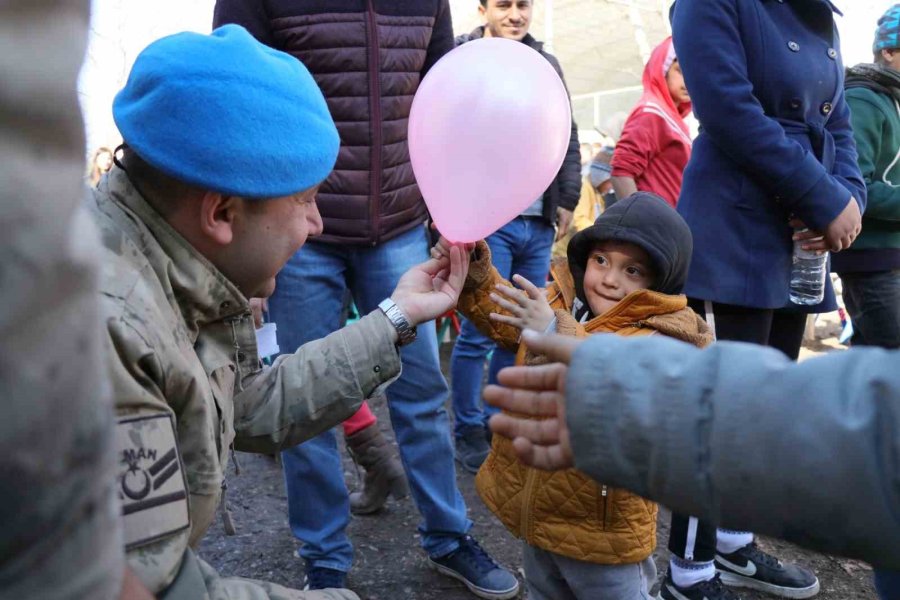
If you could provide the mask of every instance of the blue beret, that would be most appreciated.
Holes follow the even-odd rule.
[[[872,50],[876,53],[883,49],[895,49],[900,48],[900,4],[895,4],[890,8],[879,18]]]
[[[304,65],[292,56],[260,44],[242,26],[226,24],[208,35],[186,32],[164,37],[152,43],[137,57],[126,84],[113,101],[113,116],[125,142],[143,159],[169,176],[204,189],[249,198],[269,198],[290,195],[319,184],[333,169],[341,141],[321,91]]]

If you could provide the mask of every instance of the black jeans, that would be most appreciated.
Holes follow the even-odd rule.
[[[807,314],[785,310],[761,309],[714,303],[707,306],[703,300],[689,298],[689,306],[712,326],[717,340],[740,341],[773,347],[781,351],[795,361],[799,355]],[[700,562],[713,561],[716,548],[716,525],[673,512],[668,548],[671,552],[681,558]],[[713,319],[706,313],[711,307]]]
[[[843,298],[852,321],[854,332],[850,342],[854,346],[875,346],[891,349],[900,348],[900,270],[860,273],[840,273],[843,287]]]

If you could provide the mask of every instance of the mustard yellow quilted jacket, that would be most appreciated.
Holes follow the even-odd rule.
[[[626,564],[638,562],[650,555],[655,547],[657,505],[627,491],[598,483],[575,469],[547,472],[527,467],[518,462],[508,439],[495,435],[491,452],[476,477],[476,487],[483,501],[511,532],[533,546],[579,560],[601,564]],[[547,288],[547,299],[557,315],[557,333],[582,337],[594,333],[614,333],[627,336],[662,334],[703,347],[713,340],[704,322],[686,304],[686,298],[644,290],[632,293],[603,315],[581,325],[571,314],[575,292],[571,274],[565,260],[553,262],[551,270],[555,281]],[[491,265],[489,248],[479,241],[458,306],[460,311],[501,347],[517,353],[517,364],[539,364],[543,358],[529,354],[518,342],[520,331],[511,326],[491,321],[488,316],[491,312],[504,313],[503,309],[488,297],[497,282],[508,284]]]

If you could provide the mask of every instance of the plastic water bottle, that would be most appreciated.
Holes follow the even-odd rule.
[[[816,251],[805,251],[800,245],[806,241],[794,241],[793,248],[792,267],[790,285],[790,301],[794,304],[806,306],[819,304],[824,298],[825,285],[827,274],[828,253],[817,254]],[[797,230],[798,233],[806,230]]]

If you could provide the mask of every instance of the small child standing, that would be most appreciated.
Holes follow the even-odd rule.
[[[662,334],[703,347],[713,340],[704,322],[688,308],[686,298],[680,294],[691,258],[692,238],[686,223],[662,198],[640,191],[608,208],[591,226],[572,237],[566,261],[555,261],[551,269],[555,281],[544,291],[518,275],[512,278],[522,289],[512,288],[491,265],[489,249],[484,242],[477,243],[458,308],[500,346],[517,352],[517,364],[538,364],[545,360],[528,352],[518,341],[522,328],[579,336],[608,332],[628,336]],[[484,502],[512,533],[524,540],[525,575],[531,600],[631,600],[648,599],[656,571],[651,555],[656,543],[657,505],[628,492],[599,484],[574,469],[554,472],[541,471],[519,464],[509,440],[494,435],[491,453],[478,473],[475,484]],[[438,251],[447,243],[442,238]]]

